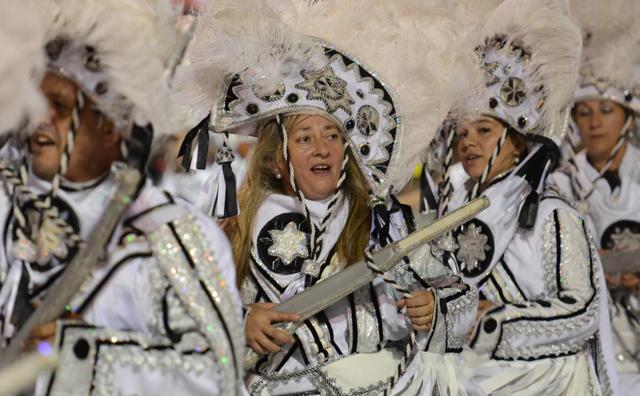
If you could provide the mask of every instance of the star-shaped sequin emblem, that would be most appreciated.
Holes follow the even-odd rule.
[[[622,251],[634,251],[640,249],[640,234],[634,233],[628,228],[624,228],[622,231],[618,230],[618,232],[610,236],[613,242],[613,250]]]
[[[467,226],[466,230],[457,237],[459,248],[457,255],[457,257],[465,266],[468,271],[472,271],[478,268],[478,264],[486,259],[486,252],[489,248],[487,244],[489,238],[481,232],[481,227],[477,227],[474,223]]]
[[[445,252],[453,252],[458,249],[458,245],[455,240],[451,233],[448,233],[438,238],[431,245],[432,252],[437,258],[441,259]]]
[[[351,115],[352,111],[350,107],[354,102],[346,88],[347,82],[337,76],[331,66],[328,65],[317,71],[302,70],[301,74],[305,80],[303,82],[296,84],[296,88],[302,89],[308,92],[307,97],[308,100],[319,100],[323,101],[327,108],[327,112],[333,113],[340,109]]]
[[[285,266],[289,265],[298,257],[303,259],[308,257],[307,241],[306,234],[299,230],[295,222],[292,221],[287,224],[283,230],[268,230],[273,244],[268,248],[268,252],[271,256],[279,258]]]
[[[516,77],[509,77],[503,84],[500,91],[500,98],[506,105],[510,107],[514,107],[518,106],[525,101],[526,97],[526,90],[524,82],[520,79]]]

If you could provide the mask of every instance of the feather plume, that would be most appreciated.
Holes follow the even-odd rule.
[[[381,0],[352,0],[347,2],[336,0],[308,1],[267,0],[258,2],[221,0],[213,3],[203,15],[192,46],[189,50],[189,65],[179,70],[182,88],[177,93],[190,112],[194,123],[201,119],[224,98],[224,93],[220,92],[221,84],[231,74],[239,74],[244,83],[255,85],[266,93],[274,91],[281,79],[291,69],[319,69],[327,60],[315,38],[327,41],[357,60],[376,75],[393,94],[400,124],[396,137],[396,149],[389,163],[384,182],[387,188],[401,189],[411,176],[413,167],[418,162],[420,153],[426,149],[435,132],[456,99],[460,97],[467,86],[458,83],[463,70],[459,64],[465,59],[449,49],[453,42],[461,39],[458,27],[440,2],[419,0],[392,2]]]
[[[41,50],[44,42],[47,8],[35,0],[24,0],[3,2],[0,18],[0,46],[2,53],[0,60],[0,122],[0,135],[18,127],[24,121],[37,121],[38,117],[43,115],[45,108],[43,99],[37,86],[37,76],[41,73],[44,66],[44,58]]]
[[[509,49],[512,44],[524,48],[531,53],[524,69],[527,85],[531,88],[544,86],[544,100],[538,110],[539,118],[534,132],[559,141],[562,129],[563,115],[561,111],[569,104],[578,76],[578,69],[582,43],[580,29],[567,15],[567,5],[563,1],[545,0],[506,0],[493,9],[488,7],[481,11],[482,27],[478,24],[473,7],[479,6],[473,2],[454,2],[457,7],[453,13],[461,26],[469,30],[466,34],[467,39],[458,41],[462,46],[450,50],[466,54],[469,59],[461,63],[464,70],[457,82],[457,92],[467,92],[457,99],[453,107],[456,117],[476,117],[488,110],[487,104],[492,94],[486,87],[486,70],[482,68],[479,57],[472,50],[482,46],[493,37],[500,36],[507,38],[504,47]]]
[[[93,46],[99,55],[101,63],[106,71],[109,89],[124,97],[133,107],[133,114],[128,118],[142,125],[151,122],[154,126],[156,133],[173,133],[184,127],[185,123],[180,114],[174,110],[169,93],[169,73],[182,37],[176,25],[182,10],[167,0],[50,0],[56,7],[56,12],[52,14],[52,18],[48,33],[49,40],[62,36],[86,46]],[[94,98],[100,109],[116,123],[121,122],[127,115],[123,114],[111,103],[102,103],[100,98]],[[78,84],[82,87],[82,76],[75,76]]]
[[[633,0],[613,0],[606,2],[587,0],[576,1],[571,0],[571,13],[577,20],[581,27],[585,40],[581,69],[581,85],[597,82],[600,86],[607,85],[620,92],[637,90],[640,85],[640,27],[637,22],[637,17],[640,13],[640,3]],[[640,90],[635,95],[640,95]]]

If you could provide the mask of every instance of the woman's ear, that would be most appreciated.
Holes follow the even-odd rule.
[[[284,168],[285,170],[284,164],[277,160],[273,158],[269,158],[267,161],[271,170],[271,171],[275,178],[279,180],[282,179],[284,172],[285,174]]]

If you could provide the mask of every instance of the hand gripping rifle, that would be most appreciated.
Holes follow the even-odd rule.
[[[293,334],[297,328],[303,321],[324,310],[373,280],[376,274],[364,260],[348,266],[343,270],[296,295],[275,307],[275,311],[294,313],[300,316],[300,320],[294,323],[290,322],[275,325],[288,334]],[[388,271],[414,250],[439,237],[470,220],[480,212],[488,207],[490,203],[486,197],[481,196],[429,225],[425,226],[402,239],[392,243],[374,253],[373,258],[375,268],[381,272]],[[245,369],[251,369],[258,361],[260,356],[250,349],[245,359]]]

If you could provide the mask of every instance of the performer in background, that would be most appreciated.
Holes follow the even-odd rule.
[[[576,201],[578,207],[590,220],[597,246],[601,252],[612,300],[610,306],[617,360],[622,390],[626,393],[640,392],[640,262],[637,253],[640,248],[640,205],[637,200],[640,195],[640,152],[635,144],[637,140],[637,125],[636,116],[640,110],[640,58],[637,53],[640,43],[640,30],[637,26],[638,4],[632,1],[621,0],[608,3],[605,8],[597,2],[573,1],[571,11],[575,14],[582,27],[585,43],[578,86],[574,93],[572,115],[574,131],[567,139],[567,156],[563,167],[552,176],[552,181],[562,190]],[[580,145],[584,149],[575,152]],[[615,255],[626,251],[626,255]]]
[[[174,26],[181,9],[163,1],[60,0],[41,2],[48,12],[46,45],[42,49],[48,66],[39,86],[48,104],[48,117],[33,133],[17,135],[12,144],[24,154],[21,159],[2,157],[2,189],[0,193],[0,222],[3,226],[0,247],[0,322],[2,347],[7,346],[64,271],[88,236],[104,225],[98,221],[114,191],[119,170],[127,164],[143,170],[153,134],[172,132],[185,126],[174,110],[168,87],[171,68],[177,63],[185,38]],[[34,393],[59,395],[94,394],[236,394],[243,391],[243,344],[240,309],[231,250],[223,232],[195,208],[176,203],[171,196],[142,181],[138,193],[103,250],[99,263],[67,306],[69,319],[37,326],[26,346],[32,347],[43,341],[52,342],[60,357],[57,370],[40,378]]]
[[[452,110],[451,122],[456,127],[445,129],[445,152],[458,158],[469,179],[454,189],[445,185],[442,191],[453,191],[441,199],[441,213],[446,213],[482,193],[492,201],[492,206],[449,237],[449,251],[456,256],[465,282],[477,285],[480,293],[478,320],[470,340],[471,351],[464,354],[474,373],[474,378],[487,394],[608,394],[617,392],[617,379],[612,350],[604,279],[597,251],[584,220],[568,201],[547,185],[546,178],[557,163],[560,143],[567,127],[569,102],[576,83],[581,49],[581,33],[560,2],[503,1],[484,21],[485,26],[475,31],[477,47],[458,49],[480,59],[480,65],[472,65],[458,81],[469,83]],[[470,26],[461,18],[460,26]]]
[[[219,4],[202,18],[209,30],[196,30],[196,41],[190,51],[194,92],[181,96],[195,99],[199,87],[212,83],[196,71],[222,68],[221,61],[207,55],[219,45],[232,49],[225,60],[232,60],[222,97],[209,97],[189,108],[203,119],[198,130],[251,135],[259,138],[236,203],[229,177],[217,179],[227,185],[209,187],[218,193],[206,203],[210,214],[228,218],[229,226],[245,310],[245,335],[248,346],[263,357],[250,369],[246,384],[252,394],[464,394],[472,390],[455,358],[474,319],[477,295],[434,256],[428,244],[386,273],[300,324],[292,336],[274,327],[275,322],[296,322],[296,314],[275,312],[272,307],[334,275],[381,248],[413,231],[414,224],[410,209],[393,197],[409,178],[418,153],[430,142],[428,133],[445,117],[447,106],[429,94],[437,77],[436,59],[444,66],[446,51],[439,52],[430,40],[436,41],[438,22],[407,47],[384,46],[385,26],[393,26],[394,33],[411,39],[418,25],[393,14],[409,15],[398,3],[325,1],[276,12],[266,6],[258,7],[253,3],[234,2],[227,10]],[[365,22],[358,33],[375,43],[369,53],[350,39],[355,14]],[[417,48],[429,49],[434,60],[414,59],[404,55]],[[218,154],[218,164],[224,173],[231,160],[224,147]],[[223,36],[228,24],[229,44],[197,39]],[[423,3],[411,11],[427,17],[433,9]],[[381,69],[375,73],[362,63],[366,59],[378,62]],[[395,95],[389,88],[407,88],[409,74],[412,87]],[[298,33],[311,33],[332,40],[334,44]],[[337,46],[350,44],[347,48],[361,52],[358,57]],[[383,76],[396,79],[398,86],[384,84]],[[195,145],[196,131],[184,147]],[[398,26],[401,21],[408,24],[404,31]],[[284,20],[298,32],[282,25]],[[243,35],[232,35],[239,28]],[[433,114],[423,112],[431,106]]]

